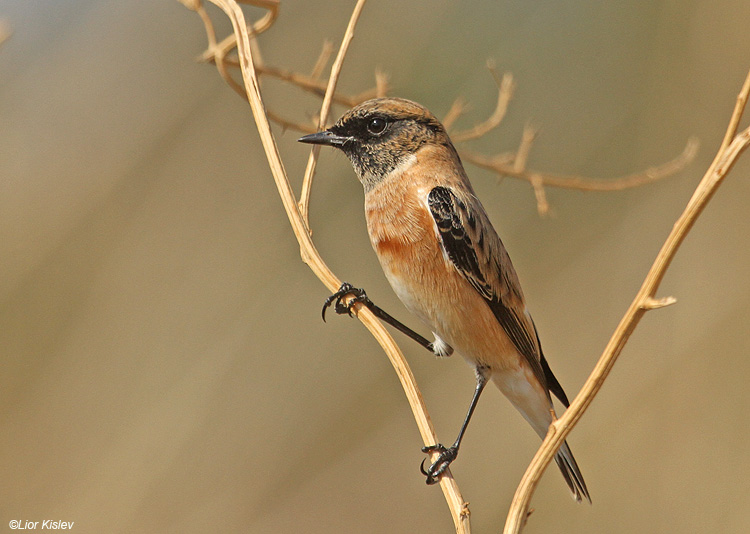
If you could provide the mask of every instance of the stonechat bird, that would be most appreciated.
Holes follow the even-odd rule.
[[[569,400],[545,359],[534,322],[528,310],[518,278],[508,254],[471,185],[458,154],[442,124],[424,106],[401,98],[376,98],[352,108],[330,129],[300,138],[301,142],[337,147],[349,158],[365,192],[365,212],[370,240],[389,283],[406,308],[424,322],[435,335],[432,343],[376,306],[362,290],[346,284],[326,301],[323,311],[334,302],[337,313],[351,313],[353,303],[358,302],[438,356],[449,356],[455,348],[475,370],[476,386],[468,411],[454,444],[448,448],[440,444],[422,448],[425,453],[439,452],[438,459],[425,469],[423,460],[421,469],[429,484],[435,483],[457,455],[462,439],[485,384],[491,379],[543,439],[555,415],[551,393],[568,408]],[[554,457],[576,501],[591,500],[584,479],[566,442]],[[345,305],[345,295],[354,296]]]

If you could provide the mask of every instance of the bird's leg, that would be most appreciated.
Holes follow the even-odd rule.
[[[478,402],[480,396],[490,376],[489,368],[484,366],[477,366],[475,370],[476,374],[476,386],[468,411],[457,437],[453,445],[447,448],[440,443],[422,448],[422,452],[429,454],[435,452],[439,453],[438,459],[425,470],[423,460],[420,466],[420,470],[426,477],[426,483],[429,485],[437,483],[441,474],[447,469],[450,464],[457,456],[461,441]]]
[[[360,303],[368,308],[375,316],[389,324],[421,345],[434,354],[436,354],[434,345],[425,338],[396,319],[380,308],[371,301],[362,288],[356,288],[347,282],[344,282],[337,292],[328,297],[325,302],[322,311],[323,320],[325,321],[325,314],[328,308],[333,304],[337,314],[348,314],[351,318],[353,306],[357,303]],[[344,297],[351,294],[354,297],[347,303],[343,302]]]

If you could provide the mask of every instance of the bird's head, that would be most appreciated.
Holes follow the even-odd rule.
[[[300,138],[300,142],[333,146],[340,149],[347,155],[366,191],[370,190],[383,180],[396,168],[410,160],[420,148],[427,144],[444,145],[454,151],[443,126],[428,109],[414,102],[399,98],[376,98],[360,104],[347,112],[330,129]]]

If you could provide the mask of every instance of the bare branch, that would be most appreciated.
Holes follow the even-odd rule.
[[[236,0],[209,0],[221,8],[231,20],[234,33],[217,43],[214,27],[199,0],[179,0],[199,14],[205,26],[208,46],[201,59],[215,63],[218,71],[232,89],[249,101],[275,182],[291,225],[299,244],[302,259],[331,292],[341,284],[319,255],[312,241],[308,221],[309,202],[317,155],[317,146],[312,150],[304,178],[299,202],[292,191],[271,130],[269,120],[291,129],[309,133],[324,128],[333,101],[351,107],[372,97],[385,95],[388,89],[387,76],[376,71],[375,87],[354,96],[336,94],[335,87],[358,18],[365,0],[358,0],[327,82],[319,78],[333,51],[329,44],[325,45],[309,76],[263,64],[256,36],[270,27],[278,14],[278,0],[241,0],[245,3],[268,8],[268,13],[249,28]],[[741,152],[750,142],[750,128],[735,136],[750,86],[750,75],[736,104],[740,115],[734,115],[717,158],[699,187],[673,232],[661,252],[641,291],[618,328],[589,380],[562,418],[551,425],[549,433],[517,491],[508,518],[506,532],[518,532],[528,516],[528,504],[539,478],[557,449],[593,398],[641,316],[647,311],[672,304],[673,297],[658,299],[653,296],[677,248],[713,192]],[[526,165],[537,132],[527,126],[516,154],[501,154],[489,157],[463,150],[461,154],[464,159],[504,176],[526,179],[532,185],[540,214],[549,211],[544,186],[562,187],[590,191],[612,191],[645,184],[672,174],[683,168],[694,157],[698,141],[689,140],[683,153],[671,161],[643,172],[612,180],[598,180],[530,171]],[[285,119],[265,109],[259,90],[259,76],[273,77],[321,97],[323,101],[317,124],[305,124]],[[430,445],[438,441],[413,376],[398,347],[385,329],[368,309],[357,311],[359,318],[384,349],[399,377],[425,444]],[[513,80],[510,74],[499,77],[492,64],[488,64],[498,87],[498,98],[495,110],[489,118],[468,130],[454,133],[452,137],[457,142],[480,138],[501,124],[514,90]],[[446,471],[440,482],[458,533],[470,532],[469,511],[450,472]],[[445,127],[450,127],[466,108],[462,100],[457,100],[445,118]],[[242,76],[242,85],[232,77],[230,69],[239,66]]]
[[[538,174],[532,174],[530,177],[530,182],[534,191],[538,214],[544,216],[548,214],[550,209],[542,179]]]
[[[288,83],[322,98],[326,89],[326,82],[322,81],[315,77],[269,65],[259,64],[255,66],[257,74],[274,78]],[[225,40],[213,47],[209,47],[198,59],[204,62],[215,63],[217,57],[224,53],[223,60],[226,65],[239,68],[238,60],[234,57],[225,55],[234,48],[230,47],[227,49]],[[333,97],[334,102],[348,107],[352,107],[374,96],[378,89],[374,88],[358,95],[352,96],[336,93]],[[230,44],[234,45],[233,39]]]
[[[677,302],[677,299],[671,296],[660,298],[647,297],[642,303],[642,307],[647,310],[651,310],[658,309],[664,307],[669,306]]]
[[[538,131],[529,124],[526,124],[519,147],[513,162],[513,170],[519,173],[523,172],[526,168],[528,157],[533,143],[537,137]]]
[[[285,119],[271,110],[266,110],[268,118],[273,122],[282,127],[282,131],[290,130],[307,134],[314,133],[318,131],[318,130],[314,123],[306,124]]]
[[[740,155],[750,144],[750,127],[735,135],[750,91],[750,71],[746,79],[740,93],[725,136],[716,156],[660,250],[641,287],[608,343],[596,366],[580,391],[562,417],[551,424],[547,435],[527,469],[515,493],[504,529],[504,534],[518,534],[523,527],[532,495],[544,471],[565,439],[580,419],[600,389],[633,331],[646,311],[670,304],[674,301],[671,297],[657,300],[654,296],[673,258],[687,234]]]
[[[376,83],[375,90],[375,97],[385,97],[389,90],[389,78],[388,74],[378,68],[375,73],[375,79]],[[369,97],[361,100],[362,101],[369,99]]]
[[[259,35],[271,27],[275,21],[279,14],[280,0],[237,0],[237,2],[261,8],[267,10],[267,13],[260,19],[255,22],[252,26],[247,28],[249,35]]]
[[[450,130],[453,125],[458,118],[463,115],[466,110],[467,106],[465,98],[458,96],[454,101],[451,107],[448,112],[443,119],[442,122],[446,130]]]
[[[324,42],[321,52],[311,72],[310,77],[315,80],[319,79],[323,72],[334,50],[333,44],[330,40],[326,39]]]
[[[325,94],[327,83],[319,80],[320,73],[329,59],[332,49],[332,44],[326,40],[320,55],[309,76],[289,70],[267,65],[259,58],[259,49],[254,45],[257,34],[266,30],[278,15],[278,0],[258,0],[258,7],[265,7],[266,2],[276,7],[272,18],[268,15],[253,25],[254,29],[249,31],[253,51],[256,56],[254,65],[256,73],[279,79],[322,98]],[[227,67],[239,67],[239,60],[229,54],[237,47],[236,35],[232,34],[217,43],[213,25],[200,0],[177,0],[199,14],[204,24],[208,40],[208,48],[199,56],[198,61],[216,64],[224,78],[241,97],[246,98],[243,87],[233,81]],[[356,96],[349,96],[335,93],[332,101],[348,107],[352,107],[373,96],[387,86],[385,75],[376,73],[376,87]],[[298,128],[299,123],[293,121],[281,120],[282,127],[297,129],[302,132],[309,132],[311,127],[305,126]],[[242,0],[246,3],[256,5],[255,0]]]
[[[509,102],[512,97],[515,87],[512,75],[506,72],[500,80],[493,63],[488,61],[488,66],[498,87],[498,98],[495,110],[491,116],[483,122],[468,130],[456,132],[451,134],[452,140],[457,143],[479,138],[485,135],[499,125],[505,116]]]
[[[719,165],[720,154],[728,149],[729,145],[739,137],[736,133],[750,94],[750,72],[745,80],[741,90],[738,95],[735,105],[735,109],[733,113],[716,157],[711,168],[718,167]]]
[[[591,191],[613,191],[643,185],[672,175],[683,169],[693,158],[697,151],[698,143],[696,139],[690,139],[683,153],[672,161],[645,171],[614,179],[600,180],[572,175],[561,175],[528,170],[526,166],[530,147],[536,135],[527,128],[524,132],[518,152],[512,158],[505,155],[488,156],[465,149],[460,150],[462,158],[469,162],[498,174],[526,180],[533,186],[538,210],[541,216],[550,212],[544,187],[548,186]],[[238,59],[231,54],[236,47],[236,37],[232,35],[217,43],[213,27],[199,0],[179,0],[199,13],[205,25],[209,44],[207,50],[200,56],[200,60],[215,63],[224,80],[241,96],[245,99],[244,88],[232,78],[228,67],[239,67]],[[251,45],[254,49],[256,73],[275,78],[322,97],[326,94],[327,82],[319,80],[319,71],[330,55],[330,43],[325,43],[311,76],[273,66],[263,64],[260,60],[256,39],[251,39]],[[498,87],[498,99],[495,111],[489,118],[469,130],[456,132],[451,136],[456,143],[484,136],[500,124],[505,114],[514,89],[512,77],[509,73],[501,78],[492,62],[488,60],[488,67]],[[334,93],[333,101],[347,107],[353,107],[364,101],[377,96],[384,96],[388,90],[388,76],[377,70],[375,87],[353,96]],[[317,129],[314,125],[285,118],[273,111],[268,111],[268,117],[283,128],[305,133],[313,133],[326,125],[319,123]],[[460,98],[455,101],[444,120],[447,130],[466,109],[466,103]],[[309,186],[305,186],[302,197],[303,214],[307,220],[306,208],[309,196]],[[265,25],[257,23],[253,27],[268,29]]]
[[[333,96],[348,48],[354,35],[354,30],[366,0],[358,0],[353,12],[336,58],[332,66],[325,94],[319,115],[318,130],[324,129],[329,114]],[[309,229],[309,203],[312,183],[320,150],[320,145],[313,145],[304,174],[299,205],[301,216]]]
[[[642,172],[611,179],[596,179],[573,175],[565,175],[523,170],[519,171],[515,169],[513,164],[507,162],[507,155],[500,158],[484,155],[464,149],[459,151],[463,159],[479,167],[495,172],[500,175],[522,179],[530,182],[534,179],[541,180],[542,185],[546,186],[573,189],[583,191],[616,191],[644,185],[672,175],[683,169],[695,156],[699,143],[696,138],[689,138],[687,144],[682,153],[672,160],[658,166],[652,167]]]
[[[209,0],[224,11],[232,23],[244,87],[240,88],[248,98],[270,168],[284,207],[295,235],[300,245],[301,258],[330,291],[336,291],[342,283],[330,270],[317,251],[286,174],[260,93],[258,75],[255,67],[250,34],[242,11],[235,0]],[[429,445],[439,442],[413,375],[400,350],[382,324],[367,308],[357,311],[357,316],[383,348],[395,370],[408,400],[424,443]],[[470,526],[468,504],[464,502],[457,485],[447,469],[439,481],[452,515],[457,534],[470,534]],[[364,2],[359,0],[332,71],[320,116],[319,124],[324,124],[334,94],[335,80],[341,67],[354,25]],[[214,55],[217,67],[227,81],[232,80],[226,72],[223,54]],[[384,88],[383,78],[377,85],[379,92]],[[313,164],[310,176],[314,170]]]

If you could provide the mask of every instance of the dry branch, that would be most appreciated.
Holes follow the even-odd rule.
[[[271,77],[290,84],[322,98],[326,95],[327,81],[320,81],[320,72],[328,62],[330,42],[325,41],[320,55],[309,76],[298,72],[266,64],[261,59],[256,59],[255,70],[258,75]],[[211,37],[215,30],[209,18],[204,18],[205,10],[194,9],[201,14],[209,39],[209,46],[197,59],[202,62],[212,63],[223,62],[227,67],[240,68],[239,59],[230,53],[236,48],[236,38],[232,34],[219,43],[212,42]],[[376,73],[376,86],[353,96],[337,93],[333,94],[333,101],[347,107],[353,107],[362,102],[376,96],[382,91],[381,84],[384,79],[387,85],[387,78],[379,77]],[[241,93],[242,98],[246,98],[245,94]]]
[[[750,127],[737,134],[737,128],[750,92],[750,71],[741,90],[725,136],[713,162],[698,185],[685,209],[676,222],[657,256],[636,296],[620,322],[594,369],[582,388],[569,407],[561,417],[550,425],[548,434],[528,467],[515,493],[504,529],[504,534],[518,534],[522,529],[528,514],[530,500],[541,476],[561,445],[580,419],[600,389],[633,331],[646,311],[666,306],[676,301],[671,297],[656,299],[655,294],[667,270],[679,247],[697,219],[740,155],[750,144]]]
[[[198,13],[205,27],[209,47],[200,59],[214,62],[220,74],[235,91],[249,101],[274,180],[291,225],[299,244],[302,259],[331,292],[339,288],[340,282],[319,255],[312,240],[307,218],[309,199],[318,151],[312,151],[304,177],[301,197],[298,201],[290,185],[271,130],[269,119],[287,128],[308,132],[325,127],[331,104],[335,102],[350,106],[387,92],[387,77],[377,72],[375,88],[351,97],[335,93],[336,82],[365,0],[358,1],[327,81],[319,79],[334,49],[326,43],[309,76],[263,64],[255,36],[269,28],[278,15],[278,0],[243,0],[243,2],[268,9],[268,13],[250,27],[246,24],[244,15],[236,0],[209,0],[222,9],[232,22],[233,34],[218,43],[213,25],[200,0],[179,0]],[[735,136],[750,86],[750,74],[738,99],[737,107],[719,153],[669,237],[643,285],[586,384],[564,415],[550,426],[549,432],[517,490],[508,517],[506,532],[519,532],[528,514],[528,504],[540,477],[557,449],[593,399],[641,316],[647,311],[672,304],[673,298],[655,299],[654,294],[674,254],[695,220],[740,153],[750,142],[750,128]],[[612,180],[600,180],[528,171],[527,161],[536,134],[531,128],[527,128],[516,153],[489,157],[463,150],[461,154],[464,159],[501,175],[524,179],[532,183],[540,212],[547,209],[544,186],[563,187],[588,191],[611,191],[644,184],[672,174],[683,168],[694,157],[698,142],[690,140],[683,153],[672,161],[644,172]],[[402,384],[424,443],[430,445],[438,441],[414,378],[399,348],[379,321],[366,309],[357,309],[357,316],[380,344],[390,360]],[[304,124],[282,118],[265,108],[260,92],[259,76],[274,77],[324,98],[316,123]],[[487,119],[468,130],[452,133],[456,143],[477,138],[498,127],[504,116],[513,92],[513,81],[510,75],[499,77],[490,65],[498,87],[498,100],[494,111]],[[470,533],[469,511],[450,472],[446,471],[440,482],[458,533]],[[443,121],[450,128],[465,109],[465,102],[457,99]],[[242,84],[231,77],[230,68],[240,67]]]
[[[697,140],[691,139],[681,155],[669,162],[642,172],[611,180],[600,180],[576,176],[559,175],[528,170],[526,163],[533,136],[529,139],[523,136],[518,152],[514,155],[505,154],[488,156],[462,148],[458,151],[463,159],[497,174],[525,180],[532,184],[540,216],[550,211],[544,187],[549,186],[590,191],[614,191],[646,184],[672,175],[680,171],[693,159],[698,147]],[[248,30],[256,75],[274,78],[322,98],[327,94],[328,82],[320,80],[320,75],[332,52],[330,43],[324,42],[322,51],[310,75],[266,64],[262,61],[256,38],[257,34],[269,28],[270,24],[261,22],[269,17],[265,17]],[[237,40],[234,33],[217,43],[213,24],[203,8],[201,0],[178,0],[199,14],[204,24],[208,40],[207,49],[199,56],[199,60],[216,64],[220,74],[235,92],[243,98],[248,98],[243,85],[233,78],[230,69],[239,67],[240,63],[234,52],[237,47]],[[461,143],[485,136],[500,125],[506,113],[515,88],[512,74],[499,75],[493,61],[488,61],[487,65],[498,88],[497,102],[493,113],[486,119],[467,130],[449,132],[454,143]],[[375,96],[385,96],[388,90],[388,79],[382,72],[375,72],[375,86],[355,95],[347,95],[334,92],[331,97],[332,101],[350,108]],[[269,119],[286,130],[292,130],[304,133],[312,133],[329,124],[319,121],[305,123],[286,118],[271,110],[265,110]],[[467,106],[463,98],[457,98],[442,122],[449,131],[457,119],[465,112]],[[306,178],[300,205],[306,223],[308,218],[309,186],[310,179]],[[278,0],[242,0],[246,3],[261,6],[266,4],[275,6],[271,23],[277,16]],[[314,168],[314,163],[308,162],[308,168]]]
[[[526,170],[525,165],[519,167],[516,162],[521,154],[521,148],[515,157],[506,155],[494,156],[486,156],[472,151],[464,150],[460,152],[462,158],[477,166],[494,172],[501,176],[508,176],[528,181],[533,187],[538,197],[540,191],[546,186],[596,192],[617,191],[640,186],[660,180],[673,175],[685,168],[694,158],[697,152],[699,144],[697,138],[690,138],[687,143],[682,153],[672,160],[657,166],[649,168],[644,171],[610,179],[597,179],[573,175],[566,175]],[[546,213],[547,209],[538,203],[538,210],[540,214]]]
[[[332,67],[321,106],[317,127],[318,131],[325,129],[333,98],[345,57],[354,34],[354,30],[366,0],[358,0],[353,12],[337,55]],[[305,224],[309,229],[309,204],[311,189],[320,149],[320,145],[313,145],[304,174],[299,204],[299,210]]]
[[[640,186],[659,180],[672,175],[681,170],[695,157],[699,144],[697,138],[690,138],[681,154],[669,161],[660,165],[649,168],[644,171],[610,179],[596,179],[574,175],[568,175],[531,171],[516,167],[514,157],[506,155],[498,157],[486,156],[472,151],[462,150],[461,155],[464,159],[477,166],[495,172],[500,175],[513,177],[532,182],[535,176],[545,186],[595,192],[617,191]]]
[[[267,159],[284,207],[295,235],[300,245],[300,252],[303,260],[331,292],[337,290],[341,282],[330,270],[316,250],[306,223],[286,175],[262,100],[257,73],[255,68],[250,34],[242,11],[235,0],[209,0],[224,11],[231,21],[236,41],[237,55],[244,85],[243,89],[249,101]],[[390,360],[401,382],[425,445],[430,445],[439,442],[413,375],[400,350],[383,326],[367,308],[357,310],[357,316],[380,344]],[[446,471],[439,481],[452,515],[457,533],[470,534],[469,511],[450,472]],[[351,40],[356,22],[365,0],[358,0],[331,75],[320,115],[323,122],[327,114],[326,103],[329,107],[335,89],[335,80],[344,58],[347,43]],[[197,1],[188,6],[197,11],[202,7]],[[222,56],[216,55],[217,65],[221,73]]]
[[[448,112],[445,116],[441,121],[446,130],[450,131],[455,121],[466,111],[467,105],[466,100],[462,97],[457,97],[454,101],[451,107]]]
[[[491,115],[484,121],[465,131],[454,132],[450,134],[451,138],[455,143],[459,143],[480,138],[499,126],[505,116],[510,101],[516,88],[511,73],[506,73],[500,78],[497,73],[493,64],[488,61],[488,67],[492,73],[498,88],[498,98],[495,109]]]
[[[324,42],[321,52],[311,72],[310,76],[314,79],[319,79],[323,72],[330,58],[334,51],[333,43],[329,40],[327,38]]]

